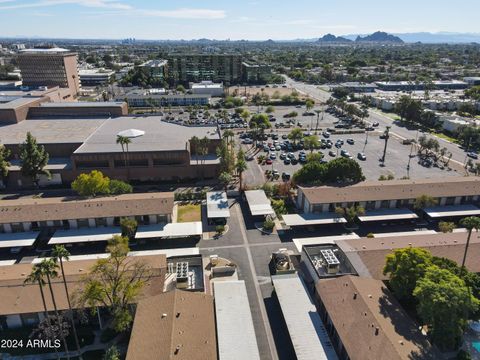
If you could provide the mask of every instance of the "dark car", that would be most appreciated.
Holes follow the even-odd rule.
[[[292,176],[288,173],[284,172],[282,174],[282,179],[285,180],[289,180],[291,177]]]
[[[473,159],[478,159],[478,154],[474,152],[469,152],[468,151],[467,156]]]
[[[366,160],[366,155],[363,153],[358,153],[357,156],[358,159],[364,161]]]
[[[329,155],[332,157],[336,157],[336,153],[333,151],[329,151]]]

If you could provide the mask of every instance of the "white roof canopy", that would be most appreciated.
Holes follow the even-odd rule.
[[[293,241],[296,246],[298,251],[301,252],[303,248],[303,246],[308,245],[334,244],[337,241],[341,240],[345,240],[360,239],[358,235],[352,232],[351,234],[332,236],[317,237],[309,238],[303,238],[293,239]]]
[[[274,215],[275,213],[271,206],[271,202],[270,201],[263,190],[251,190],[249,191],[245,191],[245,194],[252,216],[270,215]]]
[[[390,209],[384,209],[368,211],[363,215],[357,217],[362,222],[383,221],[398,220],[411,219],[415,219],[419,217],[415,213],[408,209],[403,209],[394,208]]]
[[[342,217],[334,213],[309,213],[307,214],[293,214],[283,215],[282,217],[284,221],[287,226],[302,226],[319,225],[341,223],[346,223],[347,221]]]
[[[24,247],[32,246],[40,232],[20,232],[18,233],[0,233],[0,248]]]
[[[178,223],[160,224],[139,226],[135,237],[136,239],[159,238],[178,238],[192,236],[201,236],[203,233],[202,222],[188,222],[184,223]]]
[[[108,241],[115,235],[121,235],[121,230],[117,227],[100,227],[98,228],[84,228],[80,229],[60,230],[56,231],[48,243],[49,245],[62,244],[68,244],[90,242]]]
[[[213,284],[215,300],[215,309],[218,332],[218,344],[219,360],[238,360],[242,359],[255,360],[260,360],[259,352],[250,308],[244,280],[237,281],[215,281]]]
[[[206,196],[207,196],[207,218],[230,218],[230,213],[229,206],[226,193],[224,192],[208,192]]]
[[[452,206],[440,206],[428,208],[425,208],[424,211],[429,217],[434,218],[450,217],[461,216],[473,216],[480,215],[480,209],[473,205],[454,205]]]
[[[117,135],[117,136],[121,136],[129,138],[134,138],[139,137],[145,135],[145,131],[136,129],[127,129],[129,130],[120,131]]]
[[[333,346],[330,341],[329,337],[315,306],[311,299],[303,282],[296,273],[285,275],[272,275],[272,280],[278,300],[280,304],[284,319],[298,360],[308,360],[312,359],[325,360],[337,360],[338,358]]]

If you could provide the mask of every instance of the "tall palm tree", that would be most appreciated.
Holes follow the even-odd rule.
[[[79,358],[82,360],[82,356],[80,350],[80,346],[72,309],[68,288],[65,275],[63,262],[64,258],[67,262],[69,260],[70,252],[62,245],[57,245],[53,248],[52,255],[54,261],[58,261],[60,263],[60,267],[66,295],[69,309],[69,315],[72,326],[73,332],[74,337]]]
[[[46,284],[44,278],[44,271],[40,264],[35,264],[33,267],[31,272],[24,281],[24,284],[31,284],[38,283],[40,291],[43,305],[44,309],[44,315],[47,322],[49,328],[52,327],[46,303],[45,294],[43,288],[44,285]],[[55,351],[57,359],[60,359],[59,355],[55,346]]]
[[[474,229],[478,232],[480,228],[480,218],[472,216],[473,217],[468,217],[461,220],[460,224],[466,228],[468,232],[467,241],[465,247],[464,255],[462,261],[461,270],[460,270],[463,275],[467,255],[471,237],[472,233]]]
[[[65,336],[63,329],[63,323],[60,316],[55,298],[53,291],[52,283],[51,279],[57,277],[58,275],[57,269],[58,267],[57,263],[52,259],[45,259],[39,264],[42,271],[45,276],[46,276],[54,310],[59,328],[60,336],[62,340],[66,353],[67,359],[70,359],[69,352]]]
[[[125,136],[117,135],[116,142],[116,143],[121,145],[122,151],[124,157],[124,161],[125,167],[127,170],[127,181],[129,177],[129,170],[128,166],[129,158],[129,144],[131,143],[131,139],[130,138]]]
[[[223,133],[222,137],[226,140],[229,147],[232,147],[233,145],[233,141],[235,134],[232,130],[225,130]]]

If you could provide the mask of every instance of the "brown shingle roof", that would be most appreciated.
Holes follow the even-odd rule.
[[[326,186],[316,187],[302,187],[301,189],[311,204],[326,203],[352,202],[386,200],[414,199],[422,195],[429,195],[435,197],[472,196],[480,194],[480,178],[476,177],[447,177],[445,178],[432,179],[410,180],[374,181],[362,182],[351,186],[339,187]]]
[[[139,302],[137,308],[127,354],[127,360],[166,360],[170,359],[181,360],[217,360],[216,336],[213,301],[213,297],[209,295],[178,290],[169,292],[145,299]]]
[[[38,284],[22,284],[31,271],[33,266],[32,264],[16,264],[14,265],[0,267],[0,292],[1,296],[0,307],[0,315],[42,312],[44,311]],[[164,283],[167,264],[165,255],[151,255],[153,256],[136,257],[132,257],[127,261],[146,263],[151,270],[151,276],[150,283],[144,288],[142,296],[143,297],[156,295],[163,292]],[[84,260],[80,261],[68,261],[64,262],[64,266],[69,292],[72,299],[74,292],[80,289],[80,281],[83,275],[88,274],[89,270],[96,262],[96,260]],[[60,270],[58,270],[59,276],[51,281],[58,308],[62,310],[68,309],[68,305]],[[53,311],[53,305],[50,297],[48,288],[44,287],[48,309]]]
[[[14,200],[4,200],[0,201],[0,223],[65,220],[76,219],[96,218],[162,214],[171,214],[173,208],[174,194],[171,192],[158,192],[154,193],[138,193],[121,195],[113,197],[107,197],[87,199],[80,199],[75,197],[51,198],[25,198]]]
[[[376,279],[384,279],[388,278],[383,274],[383,268],[388,254],[392,253],[394,249],[410,247],[417,247],[424,248],[431,252],[433,256],[448,258],[460,264],[464,253],[467,236],[466,232],[444,234],[442,233],[436,234],[428,234],[407,236],[403,237],[367,238],[352,240],[337,241],[337,245],[342,249],[349,258],[352,253],[358,255],[372,277]],[[466,261],[466,265],[469,270],[475,272],[480,272],[480,239],[478,233],[473,232]]]
[[[380,360],[421,359],[435,359],[435,351],[424,337],[393,296],[381,281],[353,276],[344,276],[334,279],[320,280],[316,286],[316,290],[349,356],[353,360],[375,359]]]

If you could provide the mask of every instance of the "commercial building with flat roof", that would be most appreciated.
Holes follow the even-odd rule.
[[[153,106],[159,107],[172,106],[181,106],[185,107],[198,105],[203,106],[210,105],[211,95],[207,94],[193,94],[173,93],[168,93],[165,91],[136,90],[130,92],[123,96],[117,98],[117,101],[126,101],[129,107],[151,108]]]
[[[21,71],[22,77],[23,85],[34,88],[44,86],[58,86],[62,88],[68,88],[73,96],[76,96],[80,90],[81,84],[77,64],[77,54],[64,49],[53,48],[51,49],[27,49],[22,51],[19,55],[17,60]]]
[[[166,181],[199,178],[212,178],[216,176],[219,168],[219,160],[215,152],[221,140],[216,127],[193,127],[164,122],[160,116],[124,116],[116,118],[106,119],[96,117],[80,119],[71,118],[27,120],[17,124],[0,127],[0,142],[12,151],[13,157],[17,159],[19,152],[19,145],[25,141],[27,131],[31,133],[50,155],[49,167],[58,164],[58,158],[66,164],[63,168],[51,167],[52,173],[62,177],[56,182],[67,184],[74,180],[79,174],[93,170],[99,170],[111,178],[144,181]],[[115,142],[118,134],[130,130],[140,131],[143,135],[131,139],[128,150],[128,167],[122,147]],[[208,154],[194,159],[192,155],[193,149],[190,140],[193,136],[209,138]],[[13,162],[7,185],[11,187],[29,186],[31,180],[22,177],[17,163]],[[79,103],[73,103],[63,108],[45,106],[46,111],[66,111],[71,107],[79,106],[77,111],[104,111],[109,107],[108,103],[98,107],[84,107]]]
[[[83,69],[79,71],[79,75],[82,86],[99,86],[109,84],[115,74],[115,72],[111,70],[101,69]]]
[[[155,81],[159,83],[165,81],[168,65],[167,67],[168,61],[166,60],[158,59],[154,59],[145,62],[138,66],[141,68],[149,74]]]
[[[191,82],[190,87],[192,94],[197,95],[209,95],[213,97],[223,97],[224,95],[224,87],[222,83],[214,83],[211,81],[203,81],[199,83],[192,83]]]
[[[193,359],[200,360],[217,360],[217,354],[215,318],[214,312],[213,297],[208,294],[188,292],[180,290],[176,290],[150,297],[142,300],[138,303],[131,334],[126,359],[130,360],[189,360]]]
[[[299,187],[297,201],[297,207],[307,213],[334,212],[336,207],[340,206],[345,207],[355,205],[360,205],[368,211],[373,210],[403,208],[412,208],[416,198],[423,195],[427,195],[437,199],[439,206],[474,204],[479,201],[480,187],[480,179],[475,177],[444,177],[436,179],[406,180],[380,181],[368,181],[348,186]]]
[[[439,353],[431,346],[426,337],[418,329],[418,324],[414,323],[395,298],[381,281],[353,276],[344,276],[333,279],[320,280],[316,286],[316,298],[319,304],[319,312],[340,359],[360,360],[369,359],[386,359],[390,360],[417,359],[439,359]]]
[[[387,91],[422,91],[426,89],[426,84],[422,82],[398,81],[380,81],[375,83],[380,90]],[[433,81],[431,85],[433,90],[460,90],[468,88],[469,84],[467,82],[458,80],[450,80],[446,81],[442,80],[440,81]]]

